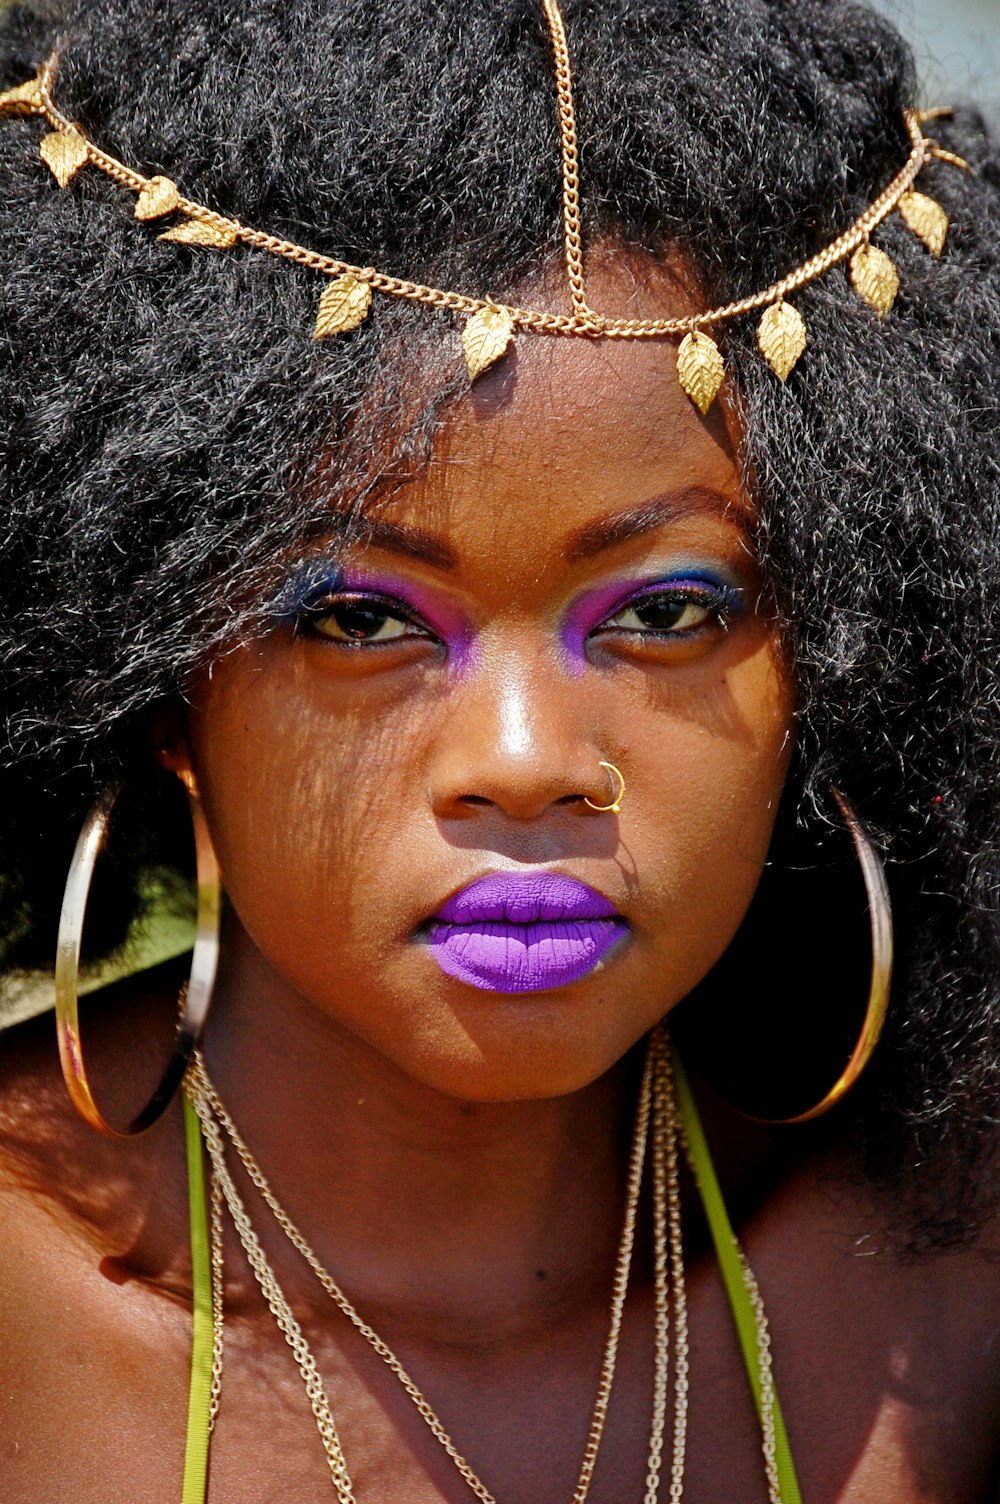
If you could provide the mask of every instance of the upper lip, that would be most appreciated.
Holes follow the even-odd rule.
[[[503,922],[519,924],[621,918],[616,906],[602,894],[581,880],[549,871],[517,872],[502,871],[485,874],[449,896],[434,914],[432,920],[455,924],[483,922]]]

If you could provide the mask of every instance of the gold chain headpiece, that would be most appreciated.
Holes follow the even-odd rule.
[[[758,293],[687,318],[635,320],[606,317],[591,308],[586,298],[580,217],[578,149],[569,54],[558,0],[541,0],[552,42],[561,137],[564,249],[572,312],[563,314],[518,307],[391,277],[373,268],[352,265],[254,228],[185,197],[172,179],[162,175],[147,177],[105,152],[55,106],[52,93],[58,59],[53,55],[30,81],[0,94],[0,114],[42,116],[51,129],[40,142],[40,156],[64,188],[84,165],[92,165],[138,197],[133,211],[137,220],[156,222],[175,216],[173,225],[158,236],[159,240],[226,251],[240,244],[279,256],[330,278],[320,298],[314,336],[318,339],[348,332],[363,323],[375,292],[449,310],[466,317],[461,338],[471,381],[502,357],[517,331],[596,338],[635,339],[681,336],[676,358],[680,384],[702,413],[708,412],[726,373],[721,351],[705,327],[763,309],[757,332],[758,349],[777,376],[785,382],[805,348],[808,334],[801,313],[784,299],[846,260],[854,290],[883,317],[890,311],[899,288],[899,274],[888,254],[871,244],[870,235],[895,210],[935,256],[941,255],[950,221],[939,204],[912,186],[923,167],[934,157],[970,171],[970,165],[923,134],[922,124],[951,111],[906,109],[903,116],[912,147],[906,161],[887,187],[839,237],[790,272]]]

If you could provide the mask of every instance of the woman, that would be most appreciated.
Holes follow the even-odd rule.
[[[76,832],[95,801],[113,828],[86,905],[90,956],[119,944],[152,868],[185,864],[184,803],[205,822],[227,895],[218,973],[188,1100],[127,1141],[93,1134],[65,1098],[48,1018],[6,1034],[2,1059],[2,1498],[20,1501],[315,1500],[634,1500],[983,1501],[1000,1497],[1000,1362],[993,1155],[1000,1046],[996,654],[1000,503],[995,372],[1000,333],[997,166],[979,123],[963,115],[932,128],[976,175],[924,148],[910,61],[894,32],[858,7],[787,0],[566,7],[573,94],[551,5],[255,5],[240,13],[204,0],[91,0],[65,15],[15,6],[3,18],[4,81],[16,89],[56,50],[59,61],[4,106],[0,153],[6,382],[3,632],[8,707],[2,931],[8,972],[50,956]],[[108,987],[60,1041],[76,1097],[83,1067],[109,1123],[134,1120],[162,1077],[185,962]],[[759,304],[771,320],[703,313],[770,288],[860,222],[852,253]],[[210,1348],[200,1125],[214,1182],[216,1364],[210,1466],[205,1474]],[[863,216],[912,159],[951,231],[895,201],[867,234]],[[897,965],[885,1030],[844,1063],[863,1024],[871,1033],[888,964],[879,851],[892,895]],[[721,1233],[723,1282],[701,1205],[719,1217],[698,1112],[746,1264]],[[277,1225],[227,1141],[231,1121],[290,1221]],[[674,324],[677,338],[608,337],[589,312]],[[578,321],[553,339],[506,317],[509,305]],[[330,258],[256,253],[236,223]],[[576,238],[573,98],[579,109],[583,259]],[[337,284],[310,339],[323,270]],[[474,301],[463,343],[451,291]],[[444,291],[416,303],[385,278]],[[678,1162],[681,1129],[700,1181]]]

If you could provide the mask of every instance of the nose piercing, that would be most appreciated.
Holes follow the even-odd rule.
[[[625,780],[620,770],[612,763],[602,760],[598,765],[613,774],[617,781],[618,787],[612,802],[606,805],[597,805],[584,795],[584,803],[597,812],[611,812],[616,814],[620,813],[622,800],[625,790]]]

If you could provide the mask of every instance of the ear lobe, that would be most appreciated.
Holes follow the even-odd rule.
[[[198,794],[184,730],[180,705],[173,700],[163,703],[154,713],[150,722],[148,739],[154,757],[165,770],[175,773],[191,794]]]

